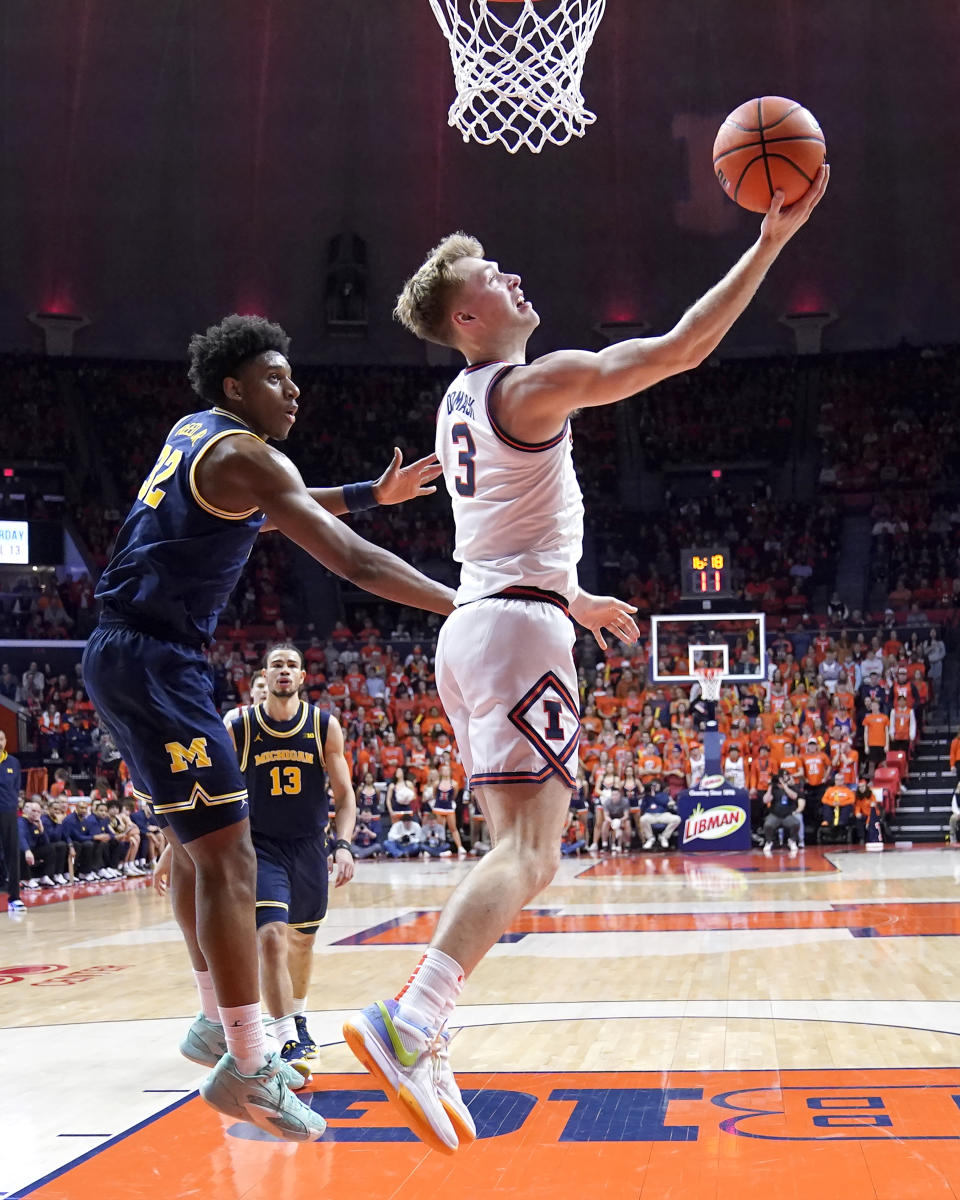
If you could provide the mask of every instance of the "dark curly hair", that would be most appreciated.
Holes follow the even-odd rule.
[[[246,362],[266,351],[276,351],[287,357],[291,339],[280,326],[259,316],[231,314],[215,325],[209,326],[203,334],[193,334],[188,347],[190,365],[187,377],[194,392],[207,403],[215,404],[223,402],[223,380],[229,376],[235,376],[238,369]]]

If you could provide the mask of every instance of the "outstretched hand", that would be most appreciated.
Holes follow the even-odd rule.
[[[570,613],[578,623],[592,632],[600,648],[606,650],[606,642],[603,636],[603,628],[623,641],[629,643],[637,642],[641,632],[630,614],[637,612],[637,607],[610,596],[596,596],[580,590],[570,605]]]
[[[420,459],[406,467],[402,466],[403,458],[402,451],[395,447],[392,460],[381,476],[373,485],[374,497],[379,505],[391,505],[435,493],[436,487],[426,486],[441,474],[442,469],[436,456],[432,454]]]
[[[781,245],[791,238],[807,220],[824,195],[830,178],[830,164],[823,163],[809,188],[799,200],[787,207],[783,207],[784,193],[779,190],[775,192],[771,205],[761,224],[761,238]]]

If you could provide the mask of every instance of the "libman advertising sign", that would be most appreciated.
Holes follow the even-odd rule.
[[[742,807],[732,804],[722,805],[706,810],[699,803],[684,825],[684,841],[700,838],[709,840],[722,839],[743,826],[746,820],[746,813]]]
[[[680,845],[683,850],[690,851],[745,850],[750,848],[749,797],[746,790],[732,786],[721,775],[709,775],[704,777],[696,787],[681,792],[677,798],[678,811],[683,823]]]

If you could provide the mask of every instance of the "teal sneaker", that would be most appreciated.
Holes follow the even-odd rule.
[[[211,1021],[202,1014],[198,1014],[180,1044],[180,1053],[189,1060],[199,1065],[211,1068],[215,1067],[227,1053],[224,1031],[222,1025]],[[310,1077],[311,1073],[309,1066],[306,1071],[284,1062],[282,1068],[282,1076],[288,1087],[295,1091],[302,1089]],[[239,1111],[229,1115],[241,1116]]]
[[[249,1076],[240,1073],[232,1056],[226,1054],[200,1086],[200,1096],[217,1111],[231,1117],[238,1117],[286,1141],[305,1142],[319,1139],[326,1130],[326,1121],[295,1096],[284,1081],[283,1062],[275,1052],[259,1071]]]
[[[437,1080],[441,1073],[441,1034],[436,1035],[399,1017],[397,1000],[389,999],[371,1005],[348,1019],[343,1026],[344,1037],[351,1051],[379,1082],[412,1131],[427,1145],[445,1154],[453,1154],[459,1146],[459,1140],[437,1087]]]
[[[202,1013],[197,1015],[180,1044],[180,1053],[190,1061],[206,1067],[214,1067],[227,1052],[223,1025],[208,1020]]]

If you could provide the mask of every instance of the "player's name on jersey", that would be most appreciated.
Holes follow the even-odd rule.
[[[315,752],[290,749],[273,749],[256,754],[254,758],[255,765],[259,766],[273,762],[298,762],[311,765],[315,762]]]
[[[445,398],[447,413],[459,412],[468,417],[473,418],[474,414],[473,407],[475,398],[467,393],[459,391],[448,392]]]

